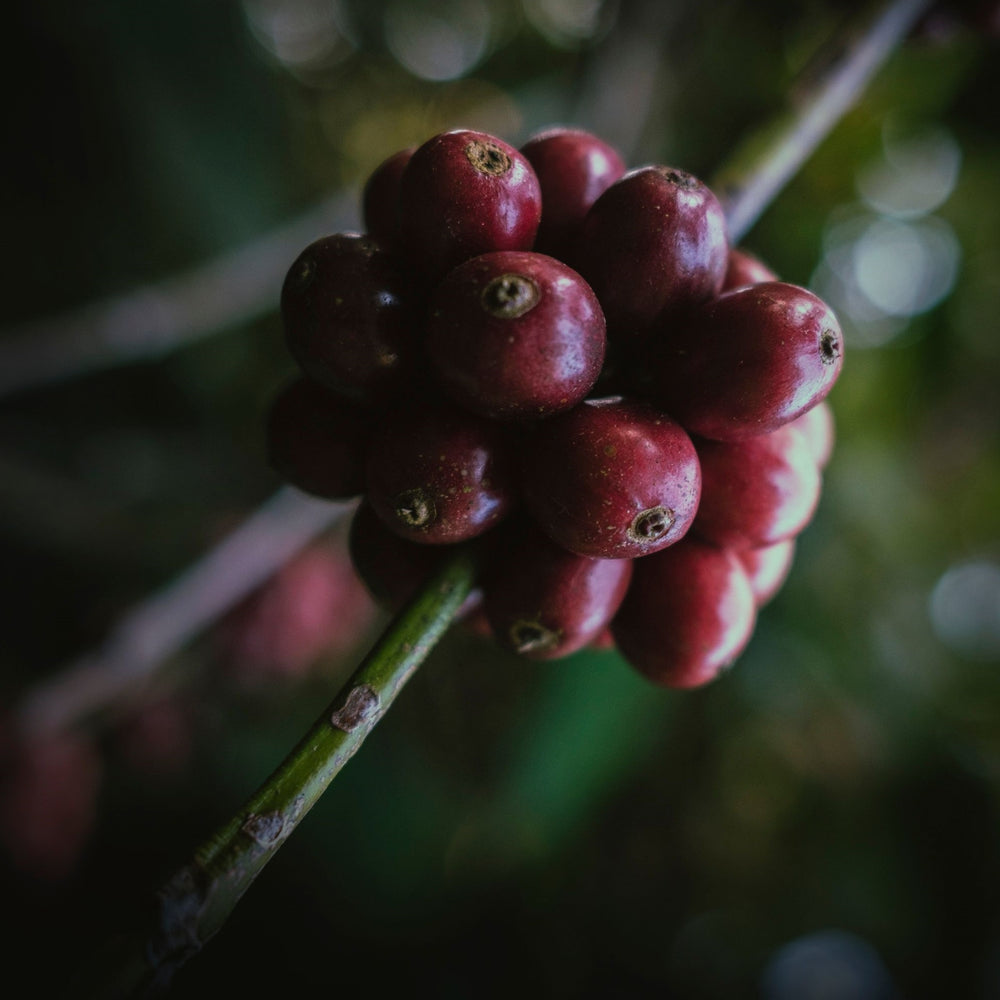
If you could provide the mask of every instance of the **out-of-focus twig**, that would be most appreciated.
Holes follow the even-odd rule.
[[[161,664],[266,579],[305,545],[353,509],[354,503],[334,503],[311,498],[290,487],[282,488],[196,563],[123,616],[103,645],[66,665],[24,698],[15,714],[21,731],[37,734],[65,728],[146,685]]]
[[[143,359],[156,359],[188,343],[275,310],[281,285],[289,264],[306,244],[324,234],[357,225],[357,197],[352,193],[339,193],[275,230],[191,270],[61,316],[49,317],[0,331],[0,396]]]
[[[795,92],[789,109],[764,128],[756,129],[728,157],[725,165],[709,182],[725,208],[730,238],[734,244],[743,238],[780,190],[789,181],[859,97],[877,70],[891,55],[929,5],[931,0],[897,0],[876,6],[854,20],[823,54],[820,68],[808,68]]]

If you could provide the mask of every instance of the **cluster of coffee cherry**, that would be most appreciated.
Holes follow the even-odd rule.
[[[760,261],[728,244],[723,209],[707,185],[683,170],[654,165],[628,170],[616,150],[585,130],[555,128],[535,135],[519,150],[486,132],[448,131],[386,159],[369,177],[363,192],[364,234],[339,232],[303,249],[286,276],[281,302],[287,345],[302,374],[276,397],[268,418],[269,462],[285,479],[311,494],[334,499],[364,495],[351,527],[351,555],[360,576],[383,606],[394,610],[412,596],[454,543],[472,543],[482,549],[482,581],[463,610],[465,620],[526,657],[557,658],[589,645],[614,645],[635,668],[656,683],[682,688],[703,684],[735,660],[751,636],[757,609],[779,589],[791,563],[795,537],[813,515],[832,438],[830,411],[824,401],[842,366],[842,336],[833,312],[810,291],[778,280]]]

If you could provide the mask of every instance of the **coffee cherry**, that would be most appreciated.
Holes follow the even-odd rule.
[[[397,409],[385,415],[371,441],[366,471],[368,496],[378,516],[397,534],[412,541],[433,544],[454,543],[478,536],[499,522],[514,505],[515,487],[509,451],[511,445],[501,426],[450,407],[423,404]]]
[[[770,601],[784,585],[792,566],[796,544],[794,539],[787,539],[770,545],[753,548],[736,550],[736,553],[748,577],[758,609]]]
[[[621,155],[612,147],[591,133],[574,128],[552,128],[534,135],[521,147],[521,151],[534,168],[540,184],[543,210],[535,245],[535,250],[564,259],[578,239],[584,218],[593,203],[608,187],[625,173],[626,167]]]
[[[399,190],[402,173],[413,154],[415,147],[398,151],[380,163],[368,177],[362,191],[362,213],[366,233],[385,248],[391,250],[397,247],[399,240]]]
[[[280,301],[288,349],[306,375],[340,394],[366,402],[380,402],[392,397],[407,386],[413,375],[419,322],[423,314],[405,271],[374,240],[355,233],[338,233],[313,242],[299,255],[285,278]]]
[[[755,621],[755,600],[748,577],[736,555],[690,536],[678,544],[637,561],[627,596],[612,624],[613,637],[620,652],[630,664],[654,683],[676,688],[691,688],[711,681],[737,658],[751,637]]]
[[[843,357],[843,336],[832,310],[818,297],[803,288],[780,282],[768,282],[728,292],[693,312],[685,324],[663,330],[655,363],[651,362],[656,400],[692,433],[715,439],[731,441],[766,433],[796,418],[828,395],[841,370]]]
[[[541,196],[538,181],[530,164],[519,151],[488,133],[465,130],[441,133],[417,148],[403,172],[400,183],[399,205],[401,242],[412,265],[434,280],[469,258],[497,250],[531,250],[541,216]]]
[[[789,425],[770,433],[736,442],[698,440],[696,444],[702,472],[703,492],[693,529],[701,537],[719,546],[741,548],[768,545],[796,535],[808,523],[814,512],[820,494],[820,475],[804,435]]]
[[[448,551],[444,547],[419,544],[403,538],[389,529],[375,512],[369,501],[365,500],[358,507],[351,521],[348,537],[348,546],[352,565],[371,596],[386,611],[396,613],[414,597],[432,574],[437,571],[448,556]],[[481,604],[483,591],[476,586],[463,604],[457,616],[463,617]]]
[[[639,337],[661,318],[717,295],[726,272],[728,252],[724,214],[714,194],[695,176],[670,167],[650,166],[630,171],[604,191],[586,215],[579,244],[571,261],[592,286],[604,308],[610,337]]]
[[[835,438],[835,423],[832,409],[827,401],[823,400],[792,421],[791,425],[803,433],[807,440],[814,460],[821,471],[826,467],[832,454]]]
[[[494,635],[500,644],[513,651],[534,659],[554,659],[574,652],[593,642],[605,631],[623,599],[632,573],[632,561],[625,559],[595,559],[570,553],[550,540],[536,527],[518,522],[514,531],[504,532],[509,544],[500,547],[486,582],[484,608]]]
[[[552,257],[530,252],[505,251],[480,255],[452,270],[433,295],[430,305],[425,348],[433,373],[452,398],[462,406],[484,416],[502,419],[537,418],[571,408],[588,393],[600,373],[605,347],[605,320],[596,297],[580,275]]]
[[[539,423],[525,444],[521,489],[527,508],[541,528],[557,543],[577,554],[599,558],[625,558],[643,556],[675,543],[688,531],[697,509],[702,480],[694,445],[682,427],[666,415],[646,405],[616,396],[598,400],[586,400],[573,410]]]
[[[364,471],[370,420],[365,412],[355,404],[340,398],[308,379],[300,377],[287,384],[272,402],[266,422],[266,445],[269,464],[283,479],[307,493],[329,499],[346,499],[362,494],[365,484]]]
[[[777,280],[777,275],[761,261],[753,255],[744,250],[730,247],[726,274],[719,294],[742,287]]]

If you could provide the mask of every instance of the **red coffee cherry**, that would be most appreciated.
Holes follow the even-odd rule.
[[[691,432],[712,439],[733,441],[772,431],[813,407],[829,393],[843,366],[843,335],[830,307],[808,290],[781,282],[767,282],[729,292],[694,311],[685,323],[663,331],[655,362],[651,362],[656,400]]]
[[[584,130],[569,128],[552,128],[533,135],[520,149],[532,165],[539,180],[543,210],[535,245],[537,251],[563,259],[578,239],[584,218],[591,206],[602,193],[626,172],[625,162],[616,150],[598,137]]]
[[[794,539],[788,539],[766,546],[737,550],[737,555],[748,577],[758,609],[770,601],[778,592],[784,584],[790,572],[794,557],[796,543]]]
[[[722,547],[745,548],[771,544],[796,535],[810,521],[818,502],[821,487],[820,476],[808,444],[802,432],[785,425],[771,433],[735,442],[697,440],[696,445],[701,466],[703,486],[701,502],[692,530],[702,538]]]
[[[634,169],[606,189],[592,206],[584,222],[580,241],[571,262],[591,284],[605,312],[610,336],[632,338],[644,334],[659,319],[717,295],[727,268],[728,249],[723,211],[714,194],[700,180],[683,171],[659,165]]]
[[[360,495],[364,491],[366,450],[370,426],[370,416],[358,406],[337,396],[308,379],[299,377],[287,384],[275,398],[268,413],[266,424],[266,445],[269,464],[283,479],[307,493],[328,499],[345,499]]]
[[[599,303],[587,283],[568,266],[548,256],[527,252],[505,251],[481,255],[452,270],[433,295],[429,307],[425,347],[432,371],[451,397],[462,406],[484,416],[501,419],[537,418],[571,408],[586,396],[601,371],[605,347],[605,322]]]
[[[352,564],[358,576],[376,602],[385,610],[391,613],[397,612],[415,596],[432,574],[438,570],[449,553],[444,547],[419,544],[403,538],[389,529],[375,512],[369,501],[365,500],[358,507],[351,521],[348,537],[348,548]],[[482,599],[482,590],[477,587],[469,595],[459,612],[460,618],[480,606]]]
[[[557,543],[577,554],[599,558],[627,558],[646,555],[680,540],[693,522],[701,490],[700,468],[694,446],[684,429],[669,417],[651,407],[619,397],[596,400],[586,400],[574,409],[537,424],[524,446],[522,489],[525,505],[540,527]]]
[[[529,162],[516,149],[487,133],[458,129],[435,136],[416,149],[401,176],[399,206],[402,244],[413,266],[435,280],[470,257],[497,250],[531,250],[541,216],[541,195],[537,178]]]
[[[751,585],[737,556],[732,551],[714,547],[690,535],[678,544],[635,562],[633,577],[625,601],[612,623],[612,634],[619,650],[630,664],[654,683],[676,688],[690,688],[707,683],[735,661],[752,636],[755,620],[755,603]]]
[[[501,426],[454,408],[422,403],[387,413],[372,437],[366,471],[368,498],[379,517],[398,535],[416,542],[436,544],[460,542],[478,536],[499,522],[511,510],[516,496],[509,450],[511,445]]]
[[[516,530],[504,532],[508,544],[499,546],[485,586],[484,608],[494,636],[506,648],[530,658],[547,660],[565,656],[595,641],[606,629],[625,596],[632,571],[632,561],[625,559],[596,559],[573,554],[550,540],[534,526],[518,522]]]
[[[355,233],[338,233],[313,242],[299,255],[286,276],[280,297],[287,347],[305,375],[343,395],[367,402],[383,402],[404,389],[413,377],[419,323],[423,314],[405,271],[373,239]]]
[[[826,467],[832,454],[835,441],[835,423],[832,409],[827,401],[823,400],[792,421],[791,425],[803,433],[806,438],[815,462],[821,471]]]
[[[742,287],[777,280],[777,275],[755,256],[744,250],[730,247],[726,274],[719,294]]]
[[[391,251],[397,247],[399,240],[399,192],[401,176],[416,147],[412,147],[399,151],[382,161],[368,177],[362,191],[362,209],[365,233]]]

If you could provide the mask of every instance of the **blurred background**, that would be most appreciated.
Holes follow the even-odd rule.
[[[941,8],[926,19],[742,242],[786,280],[809,286],[835,306],[846,332],[846,368],[831,397],[838,438],[816,519],[801,537],[793,570],[733,672],[698,692],[656,690],[607,650],[548,664],[522,663],[461,628],[450,633],[208,948],[178,975],[177,996],[314,986],[385,994],[422,985],[432,996],[907,998],[1000,997],[1000,336],[1000,139],[995,122],[1000,67],[987,4],[973,20]],[[276,309],[281,277],[300,249],[322,233],[359,226],[358,190],[382,158],[449,126],[489,130],[516,145],[545,124],[580,124],[620,147],[630,165],[662,161],[710,179],[741,136],[785,105],[842,21],[843,4],[784,0],[655,3],[623,0],[147,0],[37,0],[8,8],[6,74],[0,394],[0,701],[8,709],[105,638],[123,615],[171,580],[273,496],[281,485],[264,461],[261,419],[276,389],[292,371]],[[346,567],[342,520],[320,535],[263,590],[186,643],[141,691],[72,731],[25,749],[3,727],[3,900],[16,925],[4,971],[29,973],[34,996],[54,995],[76,964],[143,910],[153,889],[268,775],[346,678],[383,619]]]

